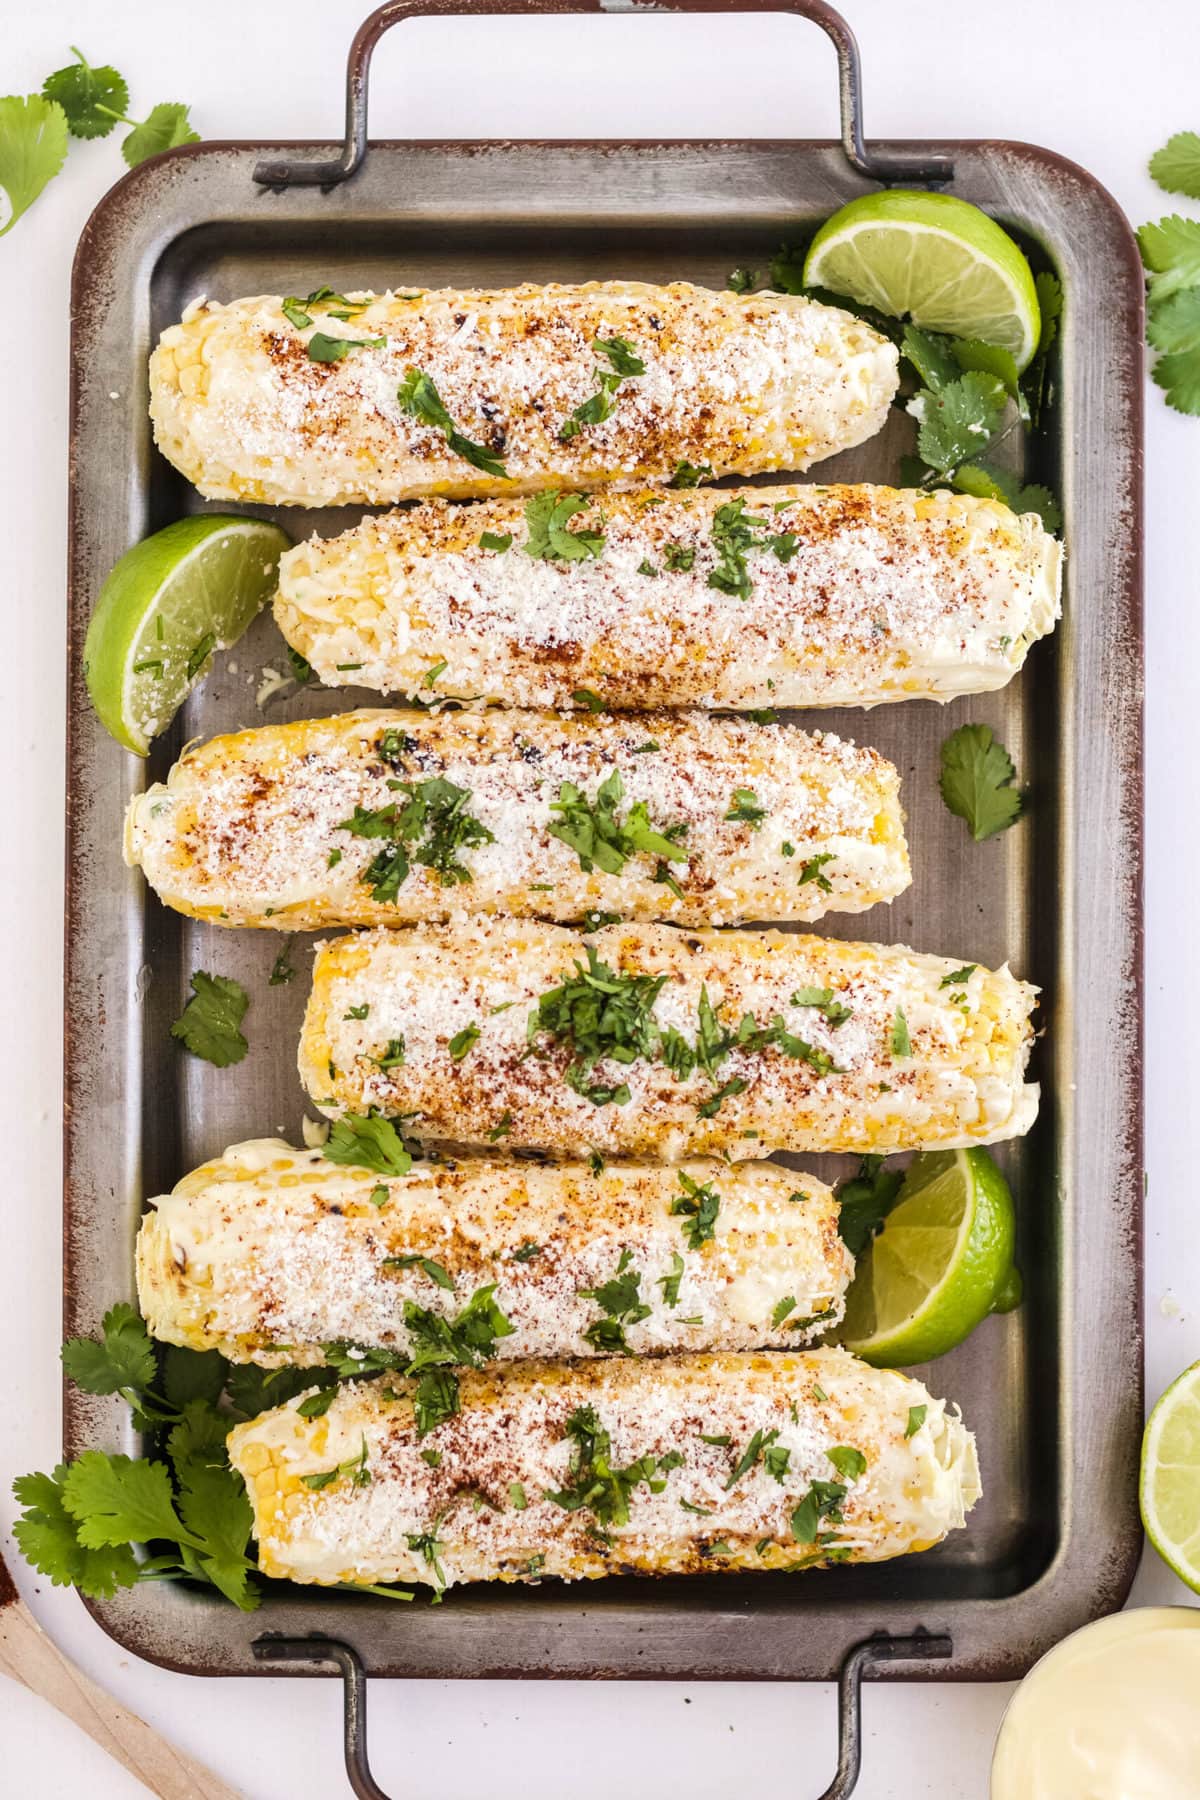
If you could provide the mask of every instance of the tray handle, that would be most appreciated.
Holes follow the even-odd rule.
[[[861,1682],[877,1665],[901,1661],[943,1660],[952,1656],[952,1641],[948,1635],[932,1635],[920,1630],[911,1636],[895,1637],[882,1633],[858,1644],[847,1653],[838,1676],[838,1763],[834,1778],[818,1800],[849,1800],[859,1780],[862,1747]],[[367,1672],[357,1652],[347,1644],[318,1635],[291,1638],[267,1634],[252,1643],[252,1652],[257,1662],[335,1663],[342,1674],[344,1699],[343,1738],[346,1773],[356,1800],[390,1800],[371,1774],[366,1743]]]
[[[340,157],[327,161],[265,160],[255,166],[253,180],[273,190],[301,184],[329,189],[356,173],[368,150],[368,81],[372,56],[379,39],[393,26],[411,17],[474,14],[637,14],[788,11],[820,26],[834,46],[838,58],[842,149],[849,163],[860,174],[877,181],[940,184],[951,180],[954,166],[947,157],[920,152],[868,152],[863,136],[861,68],[857,41],[845,18],[824,0],[390,0],[366,18],[351,44],[347,67],[345,141]]]

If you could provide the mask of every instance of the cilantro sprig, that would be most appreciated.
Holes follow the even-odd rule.
[[[1137,235],[1148,282],[1147,339],[1158,355],[1151,373],[1172,409],[1200,416],[1200,219],[1174,214],[1140,227]],[[1150,159],[1150,174],[1165,191],[1200,201],[1200,133],[1185,131],[1176,134]]]
[[[72,1339],[63,1348],[64,1371],[83,1391],[98,1395],[118,1393],[133,1407],[140,1423],[156,1434],[150,1456],[137,1459],[89,1449],[72,1463],[17,1478],[13,1490],[24,1511],[13,1528],[17,1544],[33,1566],[57,1585],[73,1585],[86,1595],[102,1598],[146,1580],[181,1576],[213,1585],[242,1610],[252,1610],[260,1599],[251,1578],[256,1566],[247,1553],[254,1516],[243,1486],[225,1456],[224,1437],[234,1417],[245,1416],[230,1391],[232,1417],[217,1408],[229,1370],[222,1357],[173,1349],[159,1358],[136,1310],[122,1302],[105,1314],[100,1339]],[[312,1371],[291,1371],[303,1386],[314,1385]],[[135,1546],[150,1545],[153,1555],[139,1558]],[[264,1386],[271,1376],[259,1370]]]
[[[157,104],[142,122],[128,117],[129,93],[126,81],[113,66],[91,66],[80,50],[71,45],[75,61],[47,77],[42,90],[42,98],[60,106],[70,135],[83,139],[107,137],[119,123],[130,127],[129,135],[122,142],[122,155],[131,168],[153,155],[182,144],[200,141],[190,123],[188,106],[173,102]]]

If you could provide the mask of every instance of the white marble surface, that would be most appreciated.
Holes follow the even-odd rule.
[[[67,291],[74,241],[91,207],[122,167],[115,141],[73,147],[67,170],[0,246],[0,460],[3,786],[0,790],[0,941],[5,943],[0,1075],[8,1116],[0,1288],[0,1527],[11,1523],[10,1477],[55,1462],[59,1447],[60,1047]],[[775,16],[713,19],[486,20],[408,24],[379,51],[372,100],[376,132],[393,136],[832,136],[836,120],[833,57],[810,26]],[[1200,128],[1200,15],[1191,0],[1015,0],[995,11],[942,0],[844,0],[864,55],[869,133],[1019,138],[1051,146],[1095,172],[1137,222],[1173,209],[1144,174],[1146,157],[1173,129]],[[835,1751],[831,1692],[761,1686],[428,1683],[379,1690],[372,1718],[374,1762],[385,1786],[414,1800],[593,1800],[684,1792],[693,1800],[820,1788]],[[1200,1059],[1190,1013],[1200,1006],[1200,955],[1193,929],[1200,863],[1196,826],[1197,486],[1200,475],[1200,423],[1172,416],[1152,392],[1148,420],[1148,1197],[1146,1302],[1150,1396],[1200,1353],[1200,1236],[1195,1232],[1191,1124]],[[344,50],[368,0],[108,0],[102,9],[83,0],[2,1],[3,89],[34,91],[75,42],[128,75],[136,106],[184,98],[205,137],[323,137],[340,131]],[[143,1664],[114,1648],[71,1595],[34,1581],[2,1540],[37,1617],[90,1674],[256,1800],[333,1800],[342,1793],[334,1684],[191,1680]],[[1006,1687],[902,1685],[868,1691],[863,1800],[980,1800]],[[5,1792],[44,1799],[123,1800],[143,1791],[74,1731],[13,1684],[0,1684]],[[1151,1553],[1134,1590],[1139,1602],[1189,1598]]]

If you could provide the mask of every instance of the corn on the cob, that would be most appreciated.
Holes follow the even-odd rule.
[[[1033,514],[1016,516],[1000,503],[947,492],[803,486],[603,497],[571,519],[569,529],[591,533],[597,555],[546,557],[545,535],[516,500],[465,508],[436,503],[365,520],[338,538],[300,543],[282,557],[275,616],[285,636],[327,683],[406,693],[495,700],[510,706],[569,707],[590,693],[614,709],[683,705],[736,708],[865,705],[923,696],[944,700],[1005,685],[1059,614],[1061,547]]]
[[[207,497],[305,506],[386,502],[434,494],[467,497],[667,480],[681,462],[711,465],[717,474],[799,469],[872,436],[883,424],[898,381],[895,346],[848,313],[795,296],[717,292],[685,284],[596,283],[337,297],[298,303],[271,296],[194,304],[162,336],[150,362],[151,410],[158,446]]]
[[[796,1346],[810,1341],[841,1319],[852,1262],[838,1232],[838,1204],[824,1183],[770,1163],[611,1164],[595,1172],[585,1163],[547,1166],[489,1156],[417,1165],[404,1177],[388,1179],[271,1138],[234,1146],[153,1202],[138,1235],[137,1266],[140,1307],[155,1338],[268,1366],[322,1364],[329,1344],[394,1353],[402,1366],[419,1352],[432,1316],[452,1322],[477,1290],[486,1287],[511,1330],[495,1338],[494,1355],[508,1359]]]
[[[193,916],[282,929],[421,921],[466,911],[577,920],[596,910],[690,924],[816,918],[829,910],[860,911],[903,890],[910,880],[897,773],[877,752],[789,726],[670,714],[621,719],[524,713],[363,712],[236,733],[186,753],[169,775],[130,802],[125,849],[166,903]]]
[[[229,1435],[230,1458],[247,1483],[263,1572],[305,1583],[456,1582],[741,1570],[787,1570],[836,1562],[878,1561],[930,1547],[962,1523],[981,1492],[973,1438],[959,1418],[915,1379],[867,1366],[837,1349],[798,1354],[692,1356],[659,1363],[613,1360],[571,1364],[518,1364],[463,1374],[460,1410],[425,1439],[434,1464],[424,1458],[404,1380],[343,1385],[325,1416],[306,1420],[295,1401],[236,1428]]]
[[[433,929],[370,932],[330,941],[319,949],[300,1047],[300,1076],[319,1107],[331,1115],[377,1109],[406,1117],[405,1129],[421,1140],[480,1144],[504,1121],[506,1146],[679,1158],[704,1152],[749,1158],[768,1150],[877,1152],[921,1146],[984,1144],[1023,1133],[1036,1116],[1038,1089],[1023,1082],[1035,990],[1010,975],[904,949],[764,931],[682,931],[659,925],[613,925],[586,936],[558,926],[476,918]]]

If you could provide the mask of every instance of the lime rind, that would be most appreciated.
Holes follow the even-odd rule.
[[[279,557],[290,541],[279,527],[245,516],[205,515],[179,521],[137,544],[119,560],[102,587],[89,625],[84,652],[85,674],[92,702],[105,728],[128,749],[145,756],[152,739],[164,730],[185,698],[210,665],[213,653],[237,641],[276,586]]]
[[[1139,1481],[1139,1508],[1147,1536],[1159,1555],[1186,1586],[1200,1594],[1200,1361],[1187,1367],[1166,1390],[1152,1410],[1144,1432]]]

